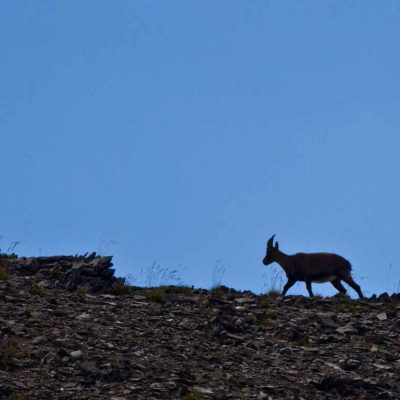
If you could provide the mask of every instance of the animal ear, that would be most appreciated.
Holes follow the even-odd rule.
[[[275,244],[275,249],[278,250],[279,250],[279,244],[277,241]]]

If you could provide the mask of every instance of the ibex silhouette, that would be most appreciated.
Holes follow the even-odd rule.
[[[353,279],[351,275],[351,265],[349,261],[339,255],[331,253],[297,253],[293,255],[287,255],[279,250],[279,245],[277,241],[273,246],[274,234],[267,242],[266,255],[263,260],[263,264],[266,265],[276,262],[282,267],[286,274],[288,280],[283,289],[282,295],[285,296],[289,288],[293,286],[296,281],[305,281],[309,296],[313,297],[312,286],[312,282],[318,283],[329,282],[340,292],[345,294],[346,290],[341,283],[342,280],[355,290],[361,299],[364,297],[360,287]]]

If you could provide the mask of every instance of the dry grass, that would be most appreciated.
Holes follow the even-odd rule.
[[[150,301],[158,303],[163,304],[166,302],[166,298],[165,289],[164,287],[157,287],[149,289],[146,293],[146,299]]]
[[[8,281],[9,279],[9,273],[7,267],[0,265],[0,281]]]
[[[194,390],[190,393],[185,395],[182,399],[185,400],[203,400],[204,398],[204,397],[199,391],[195,390]]]
[[[215,286],[211,288],[209,292],[211,298],[219,298],[224,297],[225,293],[221,286]]]
[[[174,294],[191,295],[193,294],[193,288],[189,286],[185,285],[181,285],[177,286],[172,286],[168,288],[169,292]]]
[[[43,294],[43,289],[36,283],[32,283],[31,287],[30,288],[29,293],[33,295],[37,295],[39,296]]]
[[[182,281],[180,277],[178,277],[178,270],[172,270],[166,267],[162,267],[158,264],[155,261],[151,266],[146,268],[147,269],[142,268],[140,273],[141,277],[141,282],[143,286],[148,287],[153,287],[164,286],[168,284],[173,284],[182,285]]]
[[[218,290],[221,288],[222,284],[223,277],[225,273],[226,270],[225,266],[221,260],[217,260],[215,263],[213,272],[212,281],[212,285],[209,292],[213,293],[218,294]]]
[[[89,288],[86,286],[79,286],[73,293],[74,295],[79,296],[84,296],[89,293]]]
[[[12,394],[11,400],[30,400],[31,398],[31,397],[30,393],[26,392],[20,392],[22,393],[17,393],[13,395]]]
[[[133,289],[131,285],[126,284],[125,280],[123,279],[119,279],[106,291],[110,294],[117,295],[126,295],[131,294]]]
[[[10,276],[8,265],[7,256],[0,254],[0,281],[8,281]]]
[[[16,339],[3,338],[0,343],[0,369],[12,369],[17,366],[17,359],[22,356],[22,352],[20,347]]]

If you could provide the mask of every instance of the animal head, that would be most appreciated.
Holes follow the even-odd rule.
[[[276,261],[276,255],[279,250],[279,245],[277,241],[273,246],[273,242],[275,235],[273,235],[267,242],[266,252],[266,256],[264,257],[263,262],[264,265],[268,265]]]

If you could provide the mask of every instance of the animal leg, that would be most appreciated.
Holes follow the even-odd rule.
[[[331,282],[331,283],[340,293],[345,294],[346,292],[346,290],[341,283],[341,280],[339,279],[337,279]]]
[[[344,277],[341,279],[345,282],[356,291],[360,298],[364,298],[363,294],[359,285],[355,282],[351,276],[352,275],[348,275],[350,276]]]
[[[312,288],[311,281],[306,281],[306,287],[310,296],[310,297],[314,297],[312,290]]]
[[[288,280],[284,287],[282,292],[282,296],[285,296],[289,288],[293,286],[295,282],[295,281],[291,279],[288,279]]]

